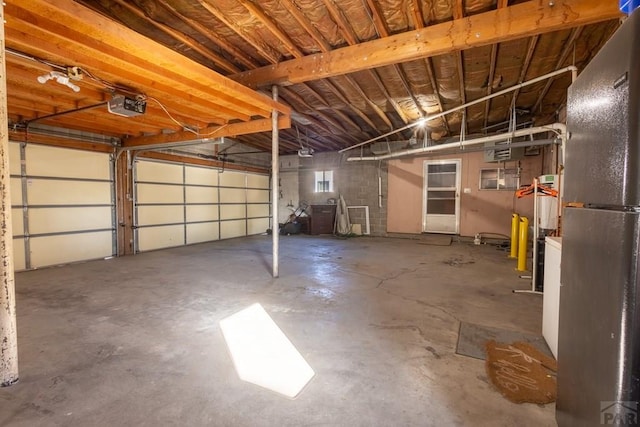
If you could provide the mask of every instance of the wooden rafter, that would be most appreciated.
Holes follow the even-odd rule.
[[[142,11],[128,1],[120,0],[114,0],[118,5],[124,8],[134,15],[148,23],[148,24],[169,35],[187,46],[191,49],[209,60],[228,73],[236,73],[240,71],[235,65],[213,52],[205,48],[196,40],[191,37],[176,30],[167,25],[150,18]]]
[[[497,59],[498,44],[493,44],[491,50],[490,63],[490,67],[488,76],[487,81],[487,90],[486,94],[489,95],[492,93]],[[491,98],[485,102],[484,121],[483,128],[486,128],[488,124],[488,120],[491,104]]]
[[[265,14],[263,10],[258,7],[255,3],[247,0],[237,0],[241,4],[257,19],[282,43],[290,54],[296,58],[300,58],[304,55],[296,46],[289,36],[280,29],[274,21]]]
[[[345,76],[347,81],[355,90],[369,105],[376,113],[381,120],[389,127],[389,129],[393,130],[393,124],[383,111],[382,111],[378,105],[374,103],[362,89],[359,85],[353,78],[349,76]]]
[[[549,2],[526,2],[411,31],[334,50],[327,53],[309,55],[302,58],[282,62],[276,65],[262,68],[234,75],[233,79],[253,87],[277,83],[297,83],[340,75],[377,67],[414,60],[465,49],[492,44],[562,29],[590,24],[620,17],[621,13],[615,2],[603,2],[599,0],[555,0],[551,6]],[[331,0],[324,0],[330,4]]]
[[[248,43],[261,55],[271,63],[275,63],[279,61],[279,55],[269,46],[257,40],[248,34],[238,25],[226,17],[224,13],[217,8],[217,7],[210,3],[210,0],[197,0],[199,4],[243,39]]]
[[[405,124],[409,122],[409,119],[404,111],[395,99],[391,95],[388,91],[381,78],[376,70],[370,70],[370,75],[378,87],[378,88],[384,95],[390,103],[401,119]],[[415,98],[411,92],[410,94],[411,98],[415,103]],[[420,107],[418,106],[416,101],[416,107],[421,111]]]
[[[290,0],[282,0],[281,3],[313,39],[317,43],[320,50],[324,52],[327,52],[331,50],[331,46],[325,39],[322,35],[297,6]]]
[[[187,18],[181,14],[164,0],[159,0],[159,3],[184,24],[194,29],[200,33],[222,49],[229,53],[240,63],[250,69],[256,68],[257,64],[252,58],[217,34],[207,27],[192,19]]]
[[[362,111],[356,107],[352,106],[348,99],[334,83],[330,79],[324,80],[324,82],[328,89],[345,104],[345,106],[349,107],[368,125],[375,130],[376,126],[374,122]]]
[[[464,16],[464,9],[463,0],[453,0],[453,12],[452,10],[453,19],[462,19]]]
[[[459,78],[459,90],[460,94],[461,104],[466,104],[466,98],[465,81],[464,72],[463,55],[462,51],[458,51],[456,55],[456,59],[457,67]],[[467,108],[463,109],[463,114],[461,122],[461,132],[466,134],[467,118]]]
[[[303,106],[306,111],[311,112],[326,121],[331,125],[337,130],[345,135],[350,136],[350,135],[344,125],[331,117],[319,109],[314,108],[310,105],[299,95],[295,92],[286,88],[280,88],[280,93],[281,97],[289,103],[290,106],[296,103]],[[304,115],[307,117],[310,113],[309,113]],[[332,132],[327,128],[326,131]]]
[[[573,29],[569,38],[565,44],[563,49],[555,65],[555,69],[559,69],[563,65],[574,48],[575,41],[578,39],[584,28],[585,27],[580,27]],[[551,78],[547,80],[545,85],[532,109],[532,112],[536,112],[541,105],[543,100],[551,86],[555,78]]]
[[[521,68],[520,73],[518,80],[518,83],[522,83],[526,77],[528,70],[530,65],[539,39],[539,34],[530,38],[529,42],[526,55]],[[510,108],[512,108],[516,105],[518,96],[520,92],[520,87],[513,92],[511,100],[509,104]]]
[[[323,0],[324,3],[332,18],[339,28],[342,35],[345,39],[349,45],[353,46],[358,44],[358,39],[353,29],[346,18],[343,13],[335,3],[334,0]]]

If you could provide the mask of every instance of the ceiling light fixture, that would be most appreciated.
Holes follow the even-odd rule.
[[[50,80],[56,80],[60,84],[68,87],[75,92],[80,92],[80,87],[73,83],[71,81],[69,76],[61,72],[57,71],[52,71],[36,78],[40,84],[44,84]]]

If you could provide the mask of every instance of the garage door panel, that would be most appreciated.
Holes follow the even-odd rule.
[[[44,180],[40,179],[29,179],[27,182],[27,199],[29,205],[68,205],[111,204],[111,190],[109,182],[72,181],[49,179]]]
[[[245,178],[246,174],[242,172],[236,172],[226,171],[219,174],[219,180],[220,186],[230,187],[234,187],[245,188]]]
[[[244,219],[246,216],[246,209],[245,205],[222,205],[220,208],[220,218],[224,220],[231,219]]]
[[[225,239],[229,238],[245,236],[246,234],[246,224],[245,220],[239,220],[235,221],[225,221],[220,224],[221,239]]]
[[[32,268],[36,268],[84,260],[103,258],[112,255],[112,231],[103,231],[105,232],[85,233],[62,235],[34,237],[30,238],[31,258]]]
[[[18,271],[26,269],[25,250],[25,245],[23,237],[18,239],[13,239],[13,254],[14,270]]]
[[[219,222],[205,222],[207,223],[187,224],[187,244],[218,240],[219,238]]]
[[[32,176],[63,177],[69,178],[100,179],[109,180],[111,175],[109,158],[108,154],[52,147],[41,145],[27,145],[25,154],[26,160],[26,174]]]
[[[247,218],[262,217],[268,217],[270,212],[269,207],[269,205],[265,204],[263,205],[248,205],[247,208]]]
[[[179,165],[146,161],[138,161],[136,165],[136,181],[142,181],[164,183],[172,183],[181,184],[183,181],[183,166]]]
[[[147,227],[138,229],[139,242],[139,251],[145,251],[184,245],[184,225],[174,225],[172,226]]]
[[[9,145],[9,170],[11,175],[21,175],[21,171],[20,148],[20,143],[10,142]]]
[[[218,218],[218,205],[188,205],[186,208],[186,222],[208,221],[217,220]]]
[[[187,166],[185,170],[185,184],[205,185],[209,185],[213,186],[218,185],[218,171],[214,169],[210,169],[195,167],[191,167]]]
[[[18,208],[13,208],[11,211],[12,231],[12,235],[15,236],[24,235],[24,231],[23,210]]]
[[[53,208],[34,208],[29,210],[29,228],[30,234],[39,234],[78,231],[87,230],[110,229],[112,226],[112,213],[110,205],[105,207],[75,207]]]
[[[269,189],[270,185],[270,179],[268,175],[247,174],[247,188],[258,188]]]
[[[218,187],[189,187],[188,185],[185,189],[186,199],[186,203],[218,203]]]
[[[261,234],[266,232],[269,227],[269,218],[261,218],[259,219],[249,219],[247,223],[248,231],[249,235]]]
[[[184,196],[182,186],[174,185],[148,184],[137,184],[137,203],[143,204],[148,203],[183,203]]]
[[[220,188],[220,203],[246,203],[246,189]]]
[[[12,206],[22,206],[23,202],[22,197],[22,183],[20,178],[10,178],[10,198]]]
[[[265,203],[269,203],[269,199],[270,193],[268,190],[260,190],[250,189],[248,190],[247,191],[247,202],[251,203],[260,202]]]
[[[181,223],[184,222],[184,205],[176,205],[174,206],[138,206],[138,225],[146,225],[169,224]]]

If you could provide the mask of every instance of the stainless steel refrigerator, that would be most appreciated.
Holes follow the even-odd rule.
[[[564,207],[562,225],[563,233],[562,248],[558,359],[558,397],[556,407],[556,417],[559,426],[640,425],[638,415],[640,392],[640,86],[640,10],[636,10],[625,22],[568,89],[567,122],[568,137],[565,154],[564,201],[577,207]]]

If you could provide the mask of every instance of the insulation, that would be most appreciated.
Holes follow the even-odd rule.
[[[571,64],[582,69],[619,25],[616,20],[589,25],[576,31],[580,32],[568,55],[558,63],[575,30],[568,29],[466,50],[355,73],[290,85],[281,91],[282,100],[292,106],[294,122],[305,137],[305,144],[317,151],[338,149],[415,121],[423,116],[449,109]],[[376,10],[372,10],[368,0],[181,0],[133,0],[127,8],[121,0],[80,0],[85,4],[225,75],[235,74],[160,28],[164,25],[189,38],[239,71],[248,70],[302,56],[316,54],[380,38],[382,33],[396,34],[495,10],[498,0],[465,0],[457,10],[458,0],[375,0]],[[486,127],[507,122],[515,105],[518,122],[535,119],[539,123],[553,121],[555,112],[565,101],[570,78],[569,74],[555,78],[551,84],[544,82],[524,88],[516,93],[501,96],[466,109],[467,133],[486,133]],[[433,139],[454,136],[460,131],[464,113],[460,111],[428,124]],[[281,131],[283,152],[294,152],[300,144],[296,129]],[[259,148],[268,147],[267,137],[247,134],[238,140]],[[376,28],[375,15],[378,11],[383,27]],[[429,70],[431,65],[435,86],[431,80]],[[523,2],[511,0],[509,6]],[[400,141],[407,135],[397,134]]]

